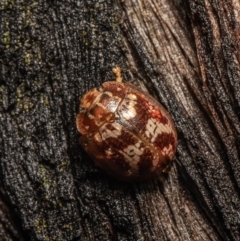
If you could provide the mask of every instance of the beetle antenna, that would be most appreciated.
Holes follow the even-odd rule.
[[[119,66],[115,66],[112,70],[116,77],[116,81],[121,83],[122,82],[121,69]]]

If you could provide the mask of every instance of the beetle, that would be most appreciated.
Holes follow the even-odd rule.
[[[101,89],[94,88],[87,92],[82,98],[80,102],[80,111],[77,115],[76,120],[77,129],[81,134],[80,143],[85,150],[92,158],[96,164],[110,175],[124,181],[138,181],[147,180],[157,176],[163,172],[167,172],[175,154],[177,143],[177,132],[172,119],[166,110],[160,103],[147,93],[141,90],[131,83],[122,83],[121,70],[117,65],[113,70],[117,80],[104,82]]]

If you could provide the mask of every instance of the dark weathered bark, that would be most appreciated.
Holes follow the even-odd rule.
[[[76,1],[42,1],[36,2],[20,0],[16,1],[3,0],[1,4],[0,21],[0,203],[0,235],[6,240],[158,240],[200,241],[240,240],[240,203],[239,194],[240,177],[239,146],[240,134],[239,21],[240,6],[237,1],[194,0],[182,1],[127,0],[123,1],[106,0]],[[124,81],[129,81],[147,90],[158,99],[169,111],[175,121],[178,131],[179,141],[176,159],[170,172],[156,180],[143,183],[128,184],[115,180],[97,168],[78,144],[79,135],[75,126],[75,120],[79,99],[85,91],[114,77],[111,70],[116,63],[123,69]]]

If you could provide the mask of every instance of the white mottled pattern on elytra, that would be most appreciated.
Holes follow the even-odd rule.
[[[127,95],[128,98],[132,100],[137,100],[137,96],[134,94],[131,93]]]
[[[104,94],[106,94],[111,97],[114,95],[110,92],[108,91],[105,91]]]
[[[169,147],[164,147],[162,151],[161,151],[164,156],[169,156],[169,158],[172,158],[174,153],[173,152],[173,147],[170,143],[168,146]]]
[[[98,102],[95,104],[104,109],[106,109],[106,107],[102,104],[103,103]]]
[[[87,115],[89,118],[90,119],[94,119],[95,117],[91,114],[88,112]]]
[[[113,152],[112,148],[107,148],[109,149],[105,150],[105,154],[108,156],[110,156],[114,153]]]
[[[133,94],[128,94],[124,100],[123,101],[120,108],[120,111],[123,117],[127,120],[134,118],[137,114],[136,110],[135,109],[135,105],[137,102],[137,96]]]
[[[98,142],[102,142],[102,138],[99,132],[98,132],[94,135],[94,139]]]
[[[141,144],[141,141],[139,141],[134,145],[130,145],[124,149],[119,151],[126,159],[127,160],[129,161],[129,165],[130,165],[132,170],[138,171],[138,163],[140,159],[140,157],[143,153],[144,152],[144,148],[139,148]]]
[[[99,129],[99,133],[96,134],[95,137],[99,142],[106,140],[106,139],[111,137],[118,138],[119,135],[120,137],[122,130],[122,126],[116,123],[114,123],[110,124],[114,127],[114,130],[110,130],[106,125],[104,125]]]
[[[154,159],[153,157],[152,162],[153,168],[151,170],[153,171],[155,169],[159,162],[159,156],[158,155],[154,155]]]
[[[110,102],[109,100],[108,106],[108,110],[111,112],[115,112],[118,106],[121,101],[121,98],[117,96],[114,96],[111,100]]]
[[[154,118],[150,118],[147,123],[146,125],[146,129],[145,134],[148,138],[151,138],[150,142],[154,142],[158,135],[162,133],[168,133],[168,134],[172,133],[172,129],[169,123],[165,125],[156,121]]]

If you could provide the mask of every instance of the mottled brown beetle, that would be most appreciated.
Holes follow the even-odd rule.
[[[161,173],[166,171],[171,163],[176,150],[177,140],[177,135],[175,127],[171,117],[161,104],[148,94],[129,83],[122,83],[121,72],[119,66],[112,69],[116,76],[116,81],[111,81],[103,83],[101,89],[92,89],[84,95],[80,102],[80,112],[77,116],[76,121],[78,131],[83,135],[80,138],[80,142],[83,147],[99,167],[103,169],[109,174],[119,179],[126,181],[137,181],[146,180],[157,176]]]

